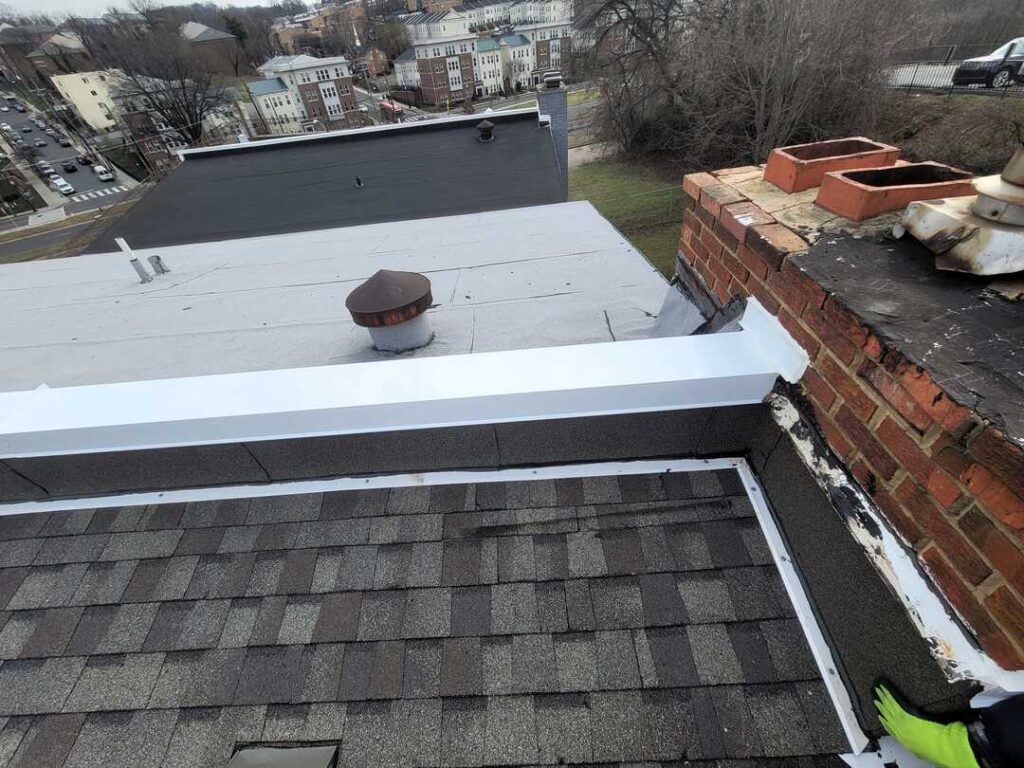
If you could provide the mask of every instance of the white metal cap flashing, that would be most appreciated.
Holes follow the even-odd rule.
[[[761,403],[779,376],[796,382],[807,365],[807,356],[772,316],[752,298],[736,332],[451,356],[59,388],[0,394],[0,458],[131,450],[396,430]]]

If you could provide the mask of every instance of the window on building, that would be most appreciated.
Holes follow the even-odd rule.
[[[92,96],[96,96],[98,95],[96,91],[95,90],[91,90],[90,93]]]
[[[337,77],[341,77],[344,75],[343,74],[340,67],[335,67],[334,70],[334,75],[337,79]]]
[[[316,70],[316,76],[318,81],[324,81],[330,79],[330,74],[329,69],[325,68]]]
[[[322,92],[325,98],[337,98],[337,91],[333,85],[326,85],[322,87]]]

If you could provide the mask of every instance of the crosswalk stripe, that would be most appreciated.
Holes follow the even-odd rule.
[[[96,192],[88,192],[90,193],[86,193],[86,196],[89,200],[98,196]]]
[[[74,196],[70,198],[72,202],[80,202],[82,201],[82,197],[80,196]]]

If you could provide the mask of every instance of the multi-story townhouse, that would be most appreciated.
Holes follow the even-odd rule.
[[[471,97],[480,97],[532,88],[542,84],[544,73],[562,68],[571,50],[571,10],[568,0],[524,0],[518,3],[507,0],[467,0],[455,10],[412,14],[404,19],[409,31],[411,48],[399,58],[403,67],[400,77],[404,86],[420,86],[424,103],[441,105]],[[409,62],[416,62],[416,76],[412,77]]]
[[[249,83],[248,90],[267,133],[282,134],[355,127],[362,123],[348,62],[344,57],[318,58],[306,55],[273,57],[257,69],[265,80]]]

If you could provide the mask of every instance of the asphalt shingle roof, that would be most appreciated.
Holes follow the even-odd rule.
[[[2,518],[0,528],[0,766],[219,766],[239,743],[340,743],[341,765],[497,765],[733,759],[804,756],[802,765],[832,765],[845,741],[750,507],[733,472],[440,486],[103,509]]]

